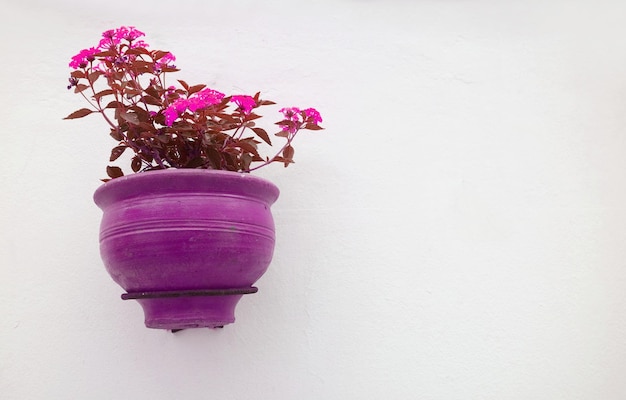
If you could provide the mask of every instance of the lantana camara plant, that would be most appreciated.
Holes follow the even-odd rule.
[[[319,112],[313,108],[285,107],[279,110],[283,117],[274,124],[279,127],[274,135],[285,141],[274,155],[263,157],[259,152],[259,144],[273,145],[268,132],[256,124],[262,116],[256,112],[261,106],[275,105],[273,101],[261,99],[258,91],[254,96],[244,94],[226,95],[203,84],[190,85],[183,80],[177,80],[177,86],[168,83],[169,74],[180,71],[174,64],[175,56],[167,51],[150,49],[148,44],[141,39],[145,34],[134,27],[123,27],[105,31],[97,45],[83,50],[73,56],[69,65],[71,69],[68,88],[81,95],[89,105],[70,114],[63,119],[81,118],[94,113],[100,114],[109,126],[111,137],[117,141],[111,152],[109,161],[113,162],[129,149],[134,153],[130,161],[130,168],[135,172],[172,168],[197,168],[249,172],[275,162],[281,163],[286,167],[293,162],[294,150],[293,141],[299,130],[320,130],[322,119]],[[125,175],[120,167],[109,165],[106,169],[108,178],[101,180],[106,181]]]

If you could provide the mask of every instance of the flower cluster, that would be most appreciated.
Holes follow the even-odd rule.
[[[164,112],[165,116],[165,122],[168,127],[172,126],[174,121],[182,115],[187,110],[194,114],[197,111],[220,103],[226,95],[222,93],[211,89],[205,88],[187,98],[179,98],[166,108]]]
[[[272,142],[266,130],[255,124],[261,116],[257,112],[258,107],[276,104],[272,101],[260,99],[260,94],[228,96],[203,84],[191,85],[180,79],[177,86],[168,85],[165,79],[178,70],[174,64],[176,59],[171,52],[150,49],[148,44],[142,40],[144,33],[133,27],[123,27],[105,31],[97,46],[84,49],[71,58],[69,65],[71,69],[68,88],[81,95],[89,103],[89,108],[81,108],[64,119],[80,118],[93,113],[99,113],[109,125],[111,136],[118,142],[111,152],[110,161],[115,161],[129,148],[133,153],[129,166],[134,172],[170,168],[199,168],[249,172],[274,162],[283,163],[285,167],[294,162],[292,140],[300,130],[320,130],[322,119],[318,111],[312,108],[290,107],[279,109],[283,116],[276,124],[280,129],[274,134],[284,140],[282,147],[272,156],[261,157],[258,146],[264,143],[272,147]],[[120,167],[108,165],[106,181],[124,175]]]

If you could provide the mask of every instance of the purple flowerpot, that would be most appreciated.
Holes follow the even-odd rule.
[[[174,330],[201,327],[221,327],[235,321],[234,310],[243,294],[257,292],[252,286],[266,271],[272,258],[275,240],[274,226],[270,208],[279,196],[279,189],[269,181],[249,174],[221,171],[194,169],[168,169],[140,173],[114,179],[100,186],[94,194],[94,201],[103,211],[100,233],[100,251],[105,267],[115,282],[129,293],[122,295],[122,299],[136,299],[143,307],[146,327]]]

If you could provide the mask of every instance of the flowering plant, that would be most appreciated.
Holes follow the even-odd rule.
[[[260,107],[276,103],[260,98],[260,92],[253,95],[226,95],[203,84],[191,85],[182,80],[178,80],[179,87],[167,83],[166,76],[178,70],[174,64],[175,58],[171,52],[150,49],[147,43],[140,39],[145,34],[132,27],[123,27],[105,31],[98,45],[81,51],[71,59],[69,65],[73,70],[70,75],[68,88],[83,96],[91,108],[81,108],[63,119],[81,118],[93,113],[99,113],[109,125],[111,136],[119,143],[111,150],[110,161],[116,161],[128,148],[135,153],[129,164],[133,172],[170,168],[199,168],[249,172],[274,162],[283,163],[286,168],[293,161],[294,151],[292,141],[300,130],[319,130],[322,119],[318,111],[313,108],[288,107],[280,109],[283,118],[276,122],[279,131],[274,134],[286,142],[272,157],[259,155],[259,144],[273,145],[266,130],[256,125],[256,120],[262,117],[255,111]],[[107,166],[107,181],[124,175],[122,169],[116,166]]]

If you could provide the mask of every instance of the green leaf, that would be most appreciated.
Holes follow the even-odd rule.
[[[94,112],[95,111],[86,108],[82,108],[66,116],[68,117],[63,118],[64,120],[69,119],[75,119],[84,117]]]

